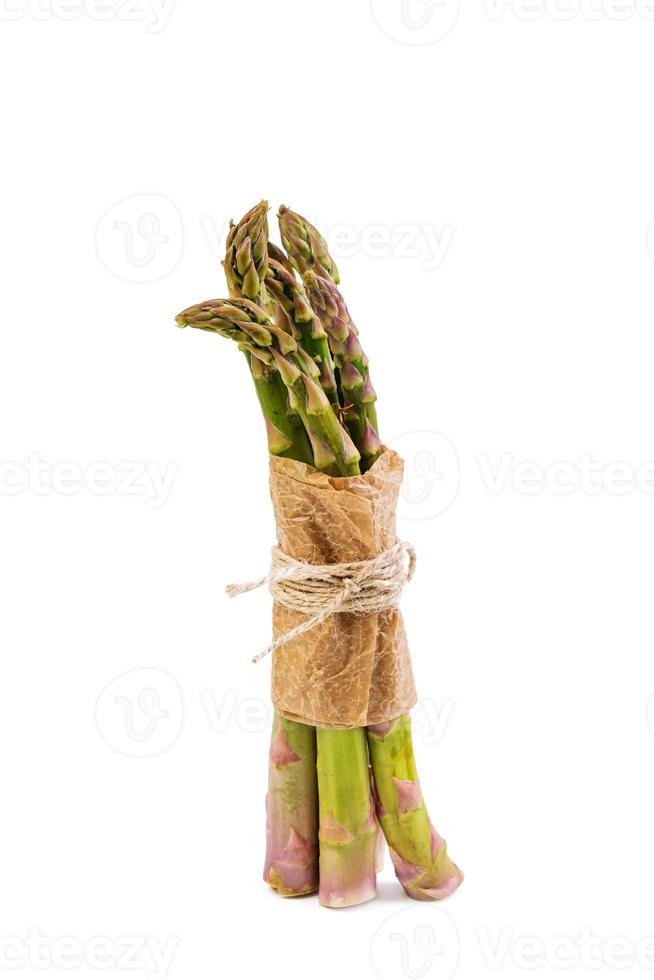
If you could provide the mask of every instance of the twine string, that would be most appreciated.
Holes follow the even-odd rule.
[[[289,609],[307,616],[305,621],[277,638],[251,661],[255,664],[279,647],[319,625],[335,613],[371,614],[397,606],[403,589],[411,580],[415,571],[416,555],[410,543],[398,541],[390,548],[373,558],[364,561],[316,565],[291,558],[277,546],[272,549],[271,571],[264,577],[248,583],[226,586],[226,594],[232,598],[267,585],[275,601]]]

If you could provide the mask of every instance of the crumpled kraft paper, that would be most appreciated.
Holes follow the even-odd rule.
[[[276,649],[273,654],[272,699],[275,709],[287,718],[320,727],[351,728],[391,721],[414,706],[417,699],[402,615],[397,607],[372,614],[337,613],[316,627]],[[403,462],[396,453],[386,449],[367,474],[351,477],[330,477],[303,463],[279,457],[270,459],[270,487],[280,549],[290,556],[316,565],[369,559],[392,546],[396,540],[395,511],[403,473]],[[275,602],[273,608],[273,634],[276,638],[300,624],[306,617]]]

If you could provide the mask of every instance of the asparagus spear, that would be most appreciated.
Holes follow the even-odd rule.
[[[377,814],[389,846],[397,877],[410,897],[425,901],[443,898],[452,893],[462,881],[462,874],[448,856],[446,845],[431,824],[419,785],[413,751],[410,720],[407,714],[392,722],[368,727],[367,736],[377,801]]]
[[[344,419],[349,432],[362,455],[365,469],[369,468],[383,450],[377,431],[376,396],[370,377],[369,362],[358,339],[358,330],[354,324],[340,292],[331,280],[316,274],[315,270],[309,269],[302,276],[310,303],[327,336],[337,372],[338,382],[344,407]]]
[[[296,278],[294,273],[273,259],[270,259],[266,285],[269,297],[276,307],[277,313],[276,321],[279,326],[300,340],[303,348],[311,355],[319,366],[321,386],[334,406],[339,404],[333,361],[327,335],[318,317],[314,314],[302,284]]]
[[[269,757],[269,787],[266,799],[267,821],[266,829],[267,847],[263,879],[282,895],[289,897],[311,893],[318,889],[318,802],[316,764],[316,735],[314,727],[292,722],[275,713]]]
[[[364,469],[369,468],[383,450],[377,432],[377,422],[375,406],[376,394],[370,380],[367,360],[356,337],[358,332],[350,317],[342,297],[336,287],[340,280],[336,264],[330,255],[324,238],[307,219],[282,205],[278,215],[283,244],[287,250],[292,264],[303,276],[308,294],[312,284],[314,295],[310,295],[311,304],[328,335],[333,362],[339,369],[340,377],[337,392],[329,396],[335,405],[338,399],[342,406],[348,406],[344,416],[353,439],[363,457]],[[327,384],[332,382],[327,372]],[[311,276],[316,276],[317,281],[312,281]],[[329,295],[329,286],[334,291]]]
[[[339,399],[344,408],[344,418],[348,429],[363,458],[363,468],[367,470],[381,453],[383,448],[379,439],[375,404],[376,395],[370,379],[368,360],[359,343],[356,329],[337,286],[340,280],[336,265],[330,255],[325,241],[316,228],[300,215],[283,206],[279,210],[279,223],[283,243],[295,268],[302,274],[311,304],[328,336],[334,363],[339,371],[338,387],[340,391]]]
[[[227,251],[223,264],[232,300],[248,298],[265,309],[269,305],[265,287],[265,277],[267,273],[268,238],[267,201],[262,201],[245,215],[238,224],[231,223],[227,241]],[[245,350],[266,424],[269,452],[273,455],[283,455],[309,463],[313,462],[310,444],[299,417],[289,411],[286,390],[276,371],[264,365]]]
[[[343,907],[358,904],[376,897],[376,859],[378,832],[371,792],[365,730],[361,728],[346,730],[317,728],[317,762],[319,807],[320,877],[319,900],[322,905],[330,907]]]
[[[294,268],[302,275],[309,268],[339,284],[340,279],[337,267],[328,250],[327,244],[322,236],[314,226],[303,217],[285,206],[281,206],[278,215],[279,226],[283,244]]]
[[[319,383],[319,373],[315,363],[290,335],[272,323],[263,310],[250,301],[218,299],[198,304],[178,314],[177,322],[180,327],[189,326],[216,333],[233,340],[254,359],[260,360],[269,371],[276,370],[286,388],[290,413],[300,417],[310,441],[315,466],[332,475],[358,475],[360,455],[346,430],[340,423],[329,401]]]
[[[268,267],[268,223],[267,219],[268,201],[262,201],[254,207],[236,224],[231,224],[227,239],[227,249],[223,264],[231,298],[244,298],[258,302],[265,307],[267,300],[264,282]]]

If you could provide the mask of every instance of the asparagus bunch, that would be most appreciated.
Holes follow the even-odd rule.
[[[191,306],[178,315],[177,324],[220,335],[234,342],[246,357],[264,419],[270,453],[307,463],[332,476],[354,476],[370,468],[383,450],[378,431],[375,393],[357,330],[338,287],[340,276],[323,237],[305,218],[285,207],[279,209],[279,228],[286,253],[268,239],[267,202],[262,201],[229,229],[224,265],[230,299],[211,300]],[[398,878],[409,896],[424,901],[443,897],[457,888],[462,876],[447,855],[446,846],[431,824],[420,792],[407,715],[387,725],[347,730],[316,728],[275,716],[270,750],[267,804],[267,848],[264,879],[283,896],[297,896],[318,890],[321,905],[340,908],[366,901],[375,896],[375,877],[379,862],[380,825],[389,847]]]

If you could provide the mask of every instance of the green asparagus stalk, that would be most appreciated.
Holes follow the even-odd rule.
[[[318,802],[316,760],[316,728],[290,721],[275,713],[269,756],[269,786],[266,801],[267,820],[266,831],[267,846],[263,879],[280,894],[287,897],[309,894],[318,890]]]
[[[317,728],[317,758],[319,815],[320,879],[319,898],[321,905],[336,908],[359,904],[376,897],[376,858],[378,831],[371,792],[365,730],[361,728],[346,730]]]
[[[302,275],[309,301],[327,336],[337,373],[337,382],[344,409],[344,421],[355,444],[361,453],[365,469],[369,468],[383,450],[378,434],[378,426],[375,402],[377,397],[370,378],[369,363],[359,341],[358,332],[338,288],[328,279],[309,269]]]
[[[346,429],[341,425],[316,377],[318,367],[291,336],[271,322],[263,310],[248,300],[226,300],[220,299],[198,304],[178,314],[177,322],[180,327],[190,326],[221,335],[237,342],[239,347],[270,370],[276,369],[287,391],[289,412],[300,417],[311,444],[314,464],[331,475],[358,475],[360,455]]]
[[[309,269],[313,269],[316,273],[332,280],[335,284],[339,284],[340,279],[337,267],[329,253],[326,241],[314,226],[303,217],[285,206],[281,206],[278,215],[279,226],[283,244],[293,266],[301,275]]]
[[[362,457],[364,470],[369,468],[382,452],[375,405],[376,395],[370,377],[367,358],[358,340],[358,333],[340,293],[336,287],[340,280],[336,265],[330,255],[325,241],[316,228],[300,215],[283,206],[279,212],[279,222],[283,243],[295,268],[302,274],[311,305],[328,336],[334,364],[338,370],[337,387],[339,400],[343,408],[343,417],[349,432]]]
[[[266,283],[268,295],[278,311],[276,321],[279,326],[300,340],[303,348],[315,361],[319,366],[321,386],[333,405],[338,405],[338,394],[334,370],[334,365],[327,335],[318,317],[314,314],[302,284],[296,278],[294,272],[271,258]]]
[[[443,898],[455,891],[463,879],[461,872],[448,857],[446,844],[432,826],[421,792],[414,757],[409,716],[405,714],[393,722],[369,727],[367,737],[377,802],[377,814],[389,846],[397,877],[410,897],[425,901]]]
[[[267,202],[263,201],[248,212],[238,224],[231,223],[227,241],[227,252],[223,262],[230,295],[233,301],[246,298],[265,309],[268,303],[265,285],[267,270],[268,241]],[[267,367],[244,350],[253,378],[259,402],[263,412],[266,426],[269,452],[273,455],[287,456],[305,462],[314,463],[309,440],[299,417],[288,410],[288,399],[285,387],[275,370]]]
[[[262,201],[252,209],[236,224],[231,224],[227,239],[226,255],[223,263],[228,285],[229,293],[232,298],[245,298],[259,303],[265,307],[267,303],[267,299],[264,282],[268,267],[268,223],[267,219],[268,201]]]

